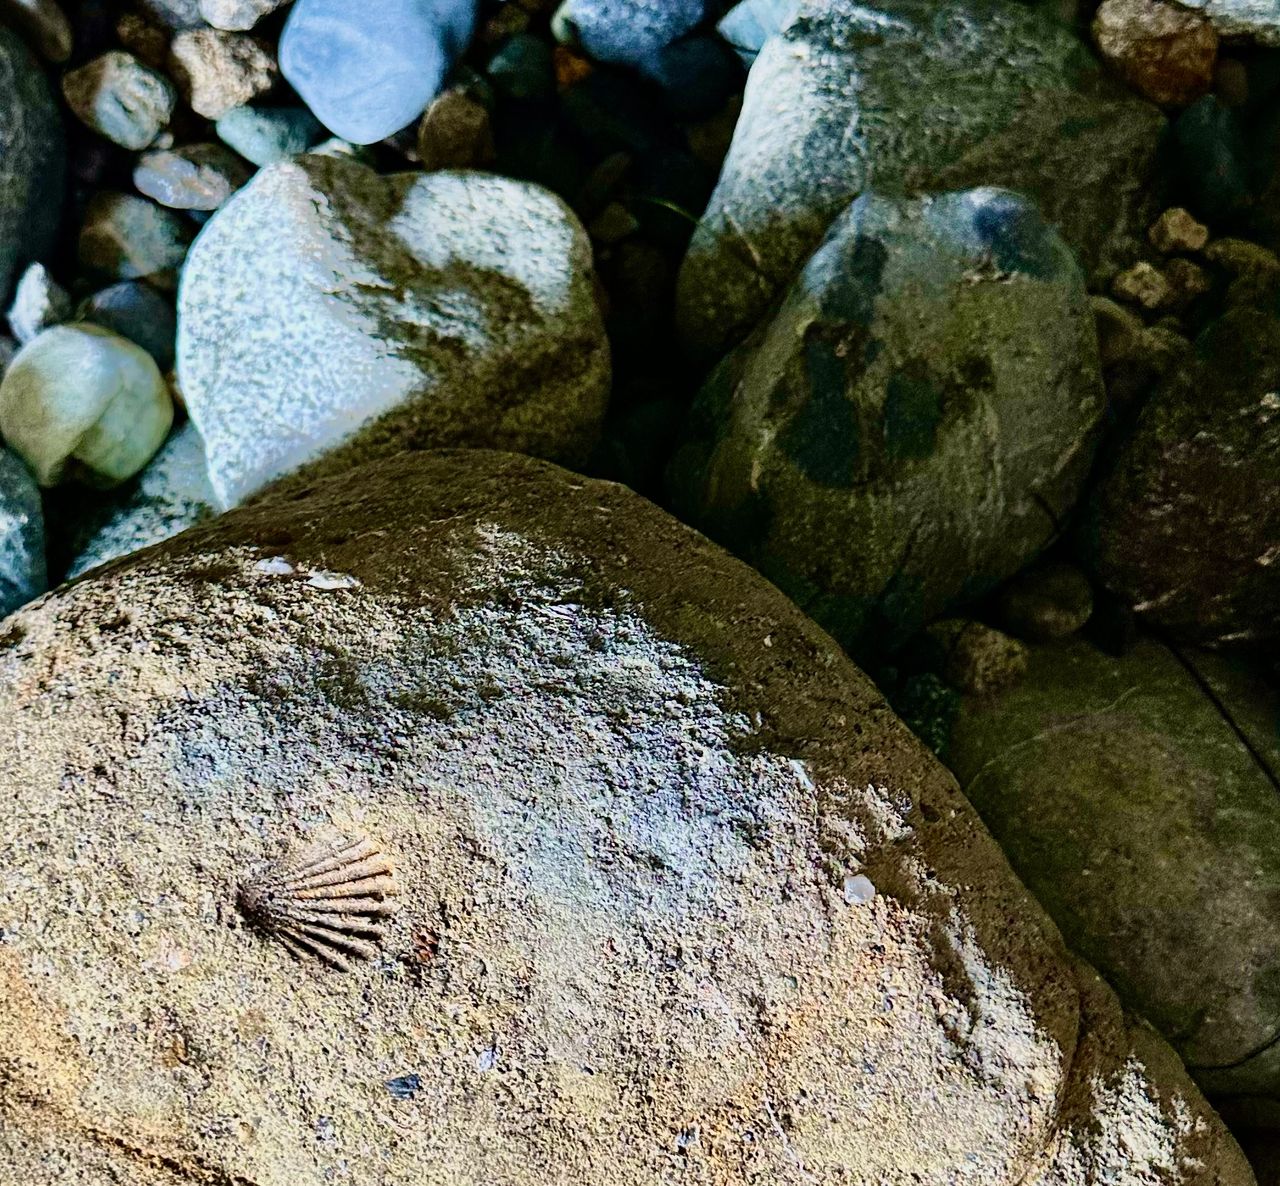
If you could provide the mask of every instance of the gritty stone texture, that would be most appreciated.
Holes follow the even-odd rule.
[[[73,579],[95,567],[161,542],[213,516],[215,499],[208,480],[203,444],[193,425],[189,423],[173,434],[131,486],[107,502],[97,504],[78,522],[75,554],[65,578]]]
[[[941,650],[943,674],[949,684],[963,692],[975,695],[991,694],[1015,685],[1025,673],[1028,661],[1028,649],[1023,643],[983,623],[962,619],[944,619],[930,626],[928,635]]]
[[[1153,102],[1184,107],[1208,92],[1213,84],[1219,38],[1212,24],[1203,16],[1168,0],[1104,0],[1092,22],[1094,42],[1104,59],[1127,83]]]
[[[45,254],[53,243],[62,202],[65,151],[60,117],[41,68],[17,36],[0,23],[0,300],[7,300],[14,271],[19,266]]]
[[[1173,652],[1153,641],[1140,641],[1123,660],[1109,657],[1081,640],[1036,649],[1024,681],[998,697],[968,700],[953,731],[949,764],[1018,872],[1062,928],[1070,944],[1099,967],[1130,1006],[1167,1034],[1202,1085],[1214,1095],[1280,1098],[1280,926],[1274,906],[1280,887],[1280,797],[1275,793],[1280,757],[1274,722],[1280,704],[1256,677],[1211,654]]]
[[[199,0],[134,0],[134,5],[154,23],[162,27],[176,32],[197,29],[205,24],[199,9]]]
[[[1280,296],[1280,258],[1273,251],[1250,241],[1233,237],[1225,237],[1210,243],[1204,252],[1204,259],[1228,278],[1229,284],[1225,299],[1227,307],[1265,307]]]
[[[145,16],[129,10],[119,15],[115,23],[116,34],[122,45],[148,66],[163,71],[167,65],[170,33],[167,29],[150,21]]]
[[[1101,283],[1135,258],[1147,227],[1159,211],[1155,153],[1165,122],[1158,110],[1103,79],[1076,35],[1021,4],[966,0],[884,0],[871,6],[854,0],[800,0],[782,32],[766,44],[749,76],[743,112],[715,192],[691,242],[678,290],[678,325],[687,344],[703,356],[716,357],[748,332],[816,247],[833,218],[873,179],[877,193],[934,191],[996,184],[1030,195],[1078,253],[1089,275]]]
[[[553,19],[553,29],[560,40],[580,46],[595,61],[626,65],[643,70],[651,66],[663,49],[692,31],[703,18],[707,5],[705,0],[563,0]]]
[[[135,344],[99,326],[84,324],[51,327],[20,350],[0,381],[0,435],[27,464],[41,486],[54,486],[66,476],[81,477],[95,485],[112,486],[136,474],[162,445],[172,423],[173,409],[167,389],[152,357]]]
[[[199,12],[208,24],[216,28],[233,31],[242,31],[250,29],[261,19],[282,6],[289,0],[199,0]]]
[[[213,485],[224,507],[236,504],[268,483],[324,457],[331,468],[402,448],[445,444],[494,445],[580,463],[595,444],[609,389],[608,347],[593,290],[589,240],[561,200],[536,186],[478,173],[403,174],[384,178],[353,161],[309,155],[264,169],[211,220],[190,253],[179,296],[178,383],[206,443]]]
[[[1171,303],[1176,309],[1181,309],[1212,290],[1213,282],[1206,270],[1191,260],[1176,257],[1166,262],[1163,268],[1164,277],[1169,289]]]
[[[25,344],[45,329],[66,320],[71,315],[71,303],[69,295],[50,275],[44,265],[33,262],[24,272],[15,290],[13,303],[7,314],[8,324],[17,343]]]
[[[72,111],[90,128],[126,149],[139,150],[148,147],[169,123],[177,100],[177,92],[167,78],[124,51],[111,51],[66,74],[62,83],[63,92]]]
[[[1172,304],[1173,295],[1170,285],[1163,272],[1156,266],[1146,261],[1140,261],[1115,277],[1112,286],[1113,294],[1120,299],[1140,306],[1152,312]]]
[[[1272,0],[1178,0],[1181,6],[1201,12],[1211,21],[1220,36],[1233,40],[1242,40],[1264,46],[1280,47],[1280,7]]]
[[[1052,540],[1069,513],[1090,464],[1104,401],[1092,314],[1079,268],[1067,246],[1028,203],[1005,191],[982,190],[927,199],[860,198],[834,225],[770,322],[716,370],[699,396],[670,472],[672,495],[683,516],[751,562],[864,660],[901,642],[928,621],[985,593],[1028,563]]]
[[[1140,412],[1131,434],[1114,449],[1087,508],[1080,534],[1081,554],[1099,582],[1136,610],[1139,617],[1185,641],[1211,642],[1267,638],[1280,634],[1280,486],[1275,479],[1280,460],[1280,319],[1260,311],[1236,308],[1201,333],[1192,356],[1171,371]]]
[[[1198,221],[1185,208],[1173,207],[1163,212],[1149,230],[1148,237],[1152,245],[1165,255],[1180,252],[1198,252],[1204,248],[1209,238],[1208,228]]]
[[[280,43],[280,63],[283,74],[317,118],[336,135],[355,144],[369,144],[384,139],[412,123],[427,107],[470,40],[475,20],[476,0],[380,0],[375,4],[353,4],[348,0],[296,0]]]
[[[1243,1157],[1163,1045],[1064,949],[940,766],[921,750],[829,639],[765,582],[631,492],[522,458],[467,451],[401,457],[323,484],[310,496],[245,509],[91,576],[12,618],[0,656],[0,885],[0,1067],[0,1160],[20,1181],[182,1183],[222,1178],[265,1186],[321,1186],[358,1161],[384,1186],[605,1181],[624,1186],[697,1179],[731,1185],[905,1180],[985,1186],[1251,1186]],[[246,870],[328,819],[353,819],[394,857],[403,892],[379,958],[345,975],[299,961],[239,920],[233,895]]]
[[[73,45],[73,33],[69,22],[57,0],[0,0],[0,18],[25,37],[42,57],[54,63],[64,63],[70,56]]]
[[[221,144],[197,143],[174,149],[146,153],[138,160],[133,173],[135,186],[141,193],[170,208],[209,211],[217,209],[250,178],[253,170],[235,154]]]
[[[47,582],[42,504],[39,490],[27,467],[12,453],[0,448],[0,620],[46,591]]]
[[[184,260],[193,234],[192,226],[179,215],[141,197],[107,191],[97,195],[89,202],[79,239],[79,260],[87,267],[108,277],[119,279],[149,278],[161,283],[169,282]]]
[[[1020,574],[1001,589],[995,604],[998,624],[1015,636],[1030,642],[1043,642],[1068,637],[1083,628],[1093,612],[1093,594],[1090,582],[1080,569],[1068,563],[1055,561],[1034,567]]]
[[[249,36],[207,28],[200,28],[179,33],[170,44],[170,71],[193,110],[208,119],[217,120],[233,108],[248,103],[271,88],[277,76],[276,62],[264,46]]]

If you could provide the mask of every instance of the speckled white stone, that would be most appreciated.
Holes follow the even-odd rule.
[[[222,507],[234,506],[271,482],[341,447],[346,461],[416,446],[486,446],[581,462],[598,434],[609,385],[608,347],[593,287],[590,245],[578,220],[558,198],[539,187],[474,171],[382,176],[350,159],[305,156],[265,168],[211,219],[189,253],[179,296],[178,371],[180,389],[206,443],[211,482]]]
[[[1183,7],[1200,10],[1209,19],[1221,37],[1247,39],[1266,46],[1280,46],[1280,0],[1178,0]]]

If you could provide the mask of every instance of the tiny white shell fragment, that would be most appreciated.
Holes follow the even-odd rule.
[[[805,789],[811,791],[815,789],[815,785],[804,762],[796,757],[790,760],[790,765]]]
[[[310,587],[326,591],[350,589],[360,587],[360,580],[350,575],[321,570],[312,573],[305,583]]]
[[[865,904],[873,900],[876,895],[876,889],[873,883],[864,874],[845,876],[843,887],[845,902],[850,905],[858,905]]]

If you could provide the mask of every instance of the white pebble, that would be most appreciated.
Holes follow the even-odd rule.
[[[873,900],[876,894],[876,889],[873,883],[864,875],[859,874],[844,877],[843,890],[845,901],[851,905],[858,905],[865,904]]]
[[[347,574],[319,570],[311,574],[306,582],[308,586],[325,591],[342,590],[359,587],[360,583],[358,579]]]

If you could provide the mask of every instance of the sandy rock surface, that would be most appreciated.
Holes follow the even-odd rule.
[[[769,584],[632,493],[525,458],[471,451],[399,457],[234,513],[65,588],[0,625],[0,1079],[0,1164],[11,1182],[314,1186],[321,1183],[770,1182],[1249,1185],[1244,1159],[1160,1039],[1122,1014],[1112,993],[1068,954],[945,773],[893,717],[867,680]],[[237,914],[236,883],[298,838],[336,820],[376,838],[397,862],[401,904],[377,958],[346,974],[296,960]]]

